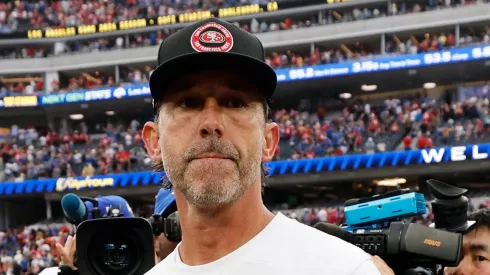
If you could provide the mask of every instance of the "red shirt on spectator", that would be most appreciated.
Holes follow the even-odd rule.
[[[363,142],[363,140],[362,136],[358,131],[356,134],[355,145],[357,146],[361,146]]]
[[[328,223],[334,224],[338,224],[339,220],[338,222],[338,213],[336,209],[332,209],[332,210],[328,212],[328,219],[327,217]]]
[[[285,126],[284,131],[284,135],[286,138],[290,138],[292,136],[293,130],[292,126]]]
[[[338,147],[334,150],[333,154],[337,156],[340,156],[344,154],[343,150],[339,147]]]
[[[431,42],[431,50],[436,51],[439,49],[439,40],[436,38],[434,38]]]
[[[428,50],[429,46],[429,44],[428,39],[424,39],[419,45],[420,49],[422,52],[426,52]]]
[[[59,141],[59,137],[57,133],[53,131],[49,131],[46,137],[46,140],[49,145],[50,144],[57,143]]]
[[[106,147],[107,146],[108,146],[110,142],[109,138],[105,136],[105,137],[102,138],[100,142],[102,146]]]
[[[38,80],[36,83],[36,88],[35,86],[36,91],[40,91],[43,90],[44,86],[44,84],[43,80]]]
[[[87,142],[88,138],[87,134],[85,133],[81,133],[79,137],[79,141],[82,143]]]
[[[275,55],[272,60],[272,63],[274,67],[280,67],[281,65],[281,59],[279,55]]]
[[[318,48],[317,47],[311,56],[311,63],[314,65],[318,64],[320,57],[320,53]]]
[[[393,132],[397,132],[401,129],[400,128],[397,122],[395,121],[391,126],[391,131]]]
[[[130,156],[129,152],[125,151],[120,151],[122,152],[118,152],[116,158],[121,162],[127,161],[130,157]]]
[[[483,131],[484,129],[483,123],[481,119],[477,119],[476,122],[477,128],[479,132]]]
[[[404,148],[407,149],[411,149],[412,139],[408,134],[403,140]]]
[[[368,130],[371,132],[377,131],[379,127],[379,120],[377,118],[373,118],[369,123]]]
[[[65,143],[69,143],[71,140],[72,142],[72,140],[71,136],[67,133],[63,136],[63,142]]]
[[[326,123],[322,126],[322,131],[325,132],[329,129],[329,125],[330,124]]]
[[[285,29],[290,29],[292,27],[292,23],[293,23],[291,18],[286,18],[283,23],[282,26]]]
[[[426,143],[425,148],[433,148],[433,143],[431,138],[429,137],[425,140],[427,140]]]
[[[423,149],[427,148],[427,145],[428,141],[426,137],[423,136],[419,137],[419,138],[417,142],[418,146],[419,149]]]
[[[80,134],[79,136],[78,132],[74,132],[72,136],[74,142],[80,142]]]
[[[453,46],[454,45],[455,37],[453,34],[449,34],[447,38],[447,42],[445,43],[449,46]]]
[[[100,160],[98,164],[99,164],[99,170],[101,174],[106,174],[107,172],[107,166],[104,161]]]

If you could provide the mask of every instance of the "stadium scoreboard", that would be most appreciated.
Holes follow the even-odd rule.
[[[206,11],[199,11],[186,13],[175,15],[168,15],[155,18],[126,20],[115,23],[103,23],[96,25],[84,25],[76,27],[71,27],[40,30],[31,30],[27,31],[27,38],[30,39],[53,38],[61,38],[70,37],[78,35],[85,35],[97,33],[104,33],[117,31],[143,28],[151,26],[160,26],[181,23],[186,23],[198,21],[214,17],[224,18],[229,17],[255,14],[265,12],[277,11],[279,8],[277,2],[270,2],[266,5],[249,5],[224,8],[220,9],[216,12]]]

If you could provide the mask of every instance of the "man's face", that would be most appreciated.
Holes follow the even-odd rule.
[[[479,227],[466,234],[463,238],[463,258],[458,267],[446,268],[444,274],[447,275],[490,275],[490,230],[486,227]]]
[[[262,105],[263,98],[256,88],[246,84],[239,76],[225,73],[211,72],[190,75],[176,82],[181,85],[172,85],[162,100],[157,128],[159,152],[166,174],[176,191],[180,192],[190,204],[198,206],[223,205],[232,203],[241,198],[251,185],[260,181],[261,169],[261,161],[271,161],[278,142],[278,131],[276,123],[266,124],[264,120],[264,112]],[[153,145],[146,134],[145,142],[148,148]],[[151,127],[151,123],[146,123],[145,128]]]

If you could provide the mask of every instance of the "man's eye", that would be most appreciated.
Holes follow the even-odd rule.
[[[242,108],[247,107],[247,104],[242,100],[238,98],[233,98],[226,101],[226,107],[231,108]]]
[[[177,102],[176,106],[183,108],[197,108],[201,106],[202,104],[201,100],[200,100],[197,98],[185,98]]]
[[[486,260],[488,259],[483,256],[475,256],[475,261],[481,262],[484,261],[488,261]]]

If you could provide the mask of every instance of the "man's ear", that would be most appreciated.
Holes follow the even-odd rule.
[[[159,142],[159,138],[158,125],[154,122],[146,122],[143,128],[142,134],[143,140],[149,156],[153,161],[157,161],[161,160],[161,151]]]
[[[262,162],[268,162],[272,160],[277,149],[279,140],[279,128],[277,124],[275,123],[267,123],[266,125],[264,138],[265,142],[262,151]]]

